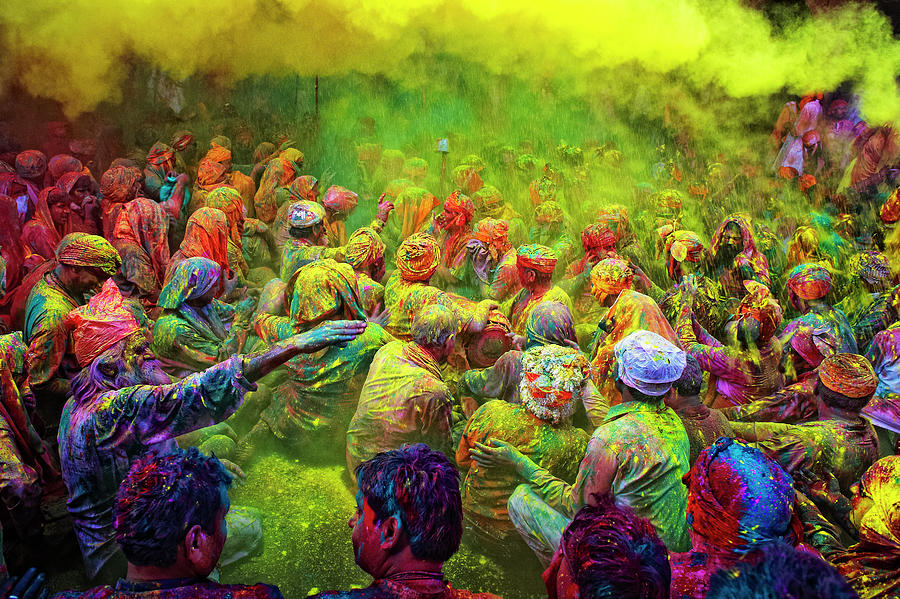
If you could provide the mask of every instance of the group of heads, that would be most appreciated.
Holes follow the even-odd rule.
[[[696,542],[751,558],[711,576],[708,596],[723,599],[751,596],[842,599],[855,596],[847,583],[818,557],[795,548],[800,538],[790,476],[758,450],[724,437],[704,451],[685,479],[689,489],[688,516]],[[220,462],[191,449],[160,455],[148,454],[135,461],[120,487],[113,507],[116,539],[129,563],[202,579],[213,571],[227,539],[226,517],[230,504],[227,491],[232,479]],[[356,510],[348,521],[356,564],[376,579],[414,564],[442,564],[460,548],[463,530],[463,516],[458,471],[445,455],[418,443],[378,454],[357,467]],[[544,576],[550,598],[583,597],[657,599],[669,597],[672,574],[667,550],[652,525],[608,496],[593,496],[589,505],[581,509],[562,534],[558,550]],[[894,457],[880,461],[862,480],[866,486],[855,508],[858,521],[879,520],[881,512],[898,509],[898,463]]]
[[[206,578],[216,566],[227,537],[225,518],[230,506],[227,490],[233,478],[215,457],[208,457],[192,448],[165,454],[148,454],[136,460],[121,485],[114,504],[114,523],[117,542],[130,564],[175,572],[181,577]],[[398,560],[411,559],[439,564],[450,558],[459,548],[463,531],[462,508],[458,471],[447,457],[422,443],[379,454],[357,467],[356,511],[349,520],[355,557],[357,565],[377,579],[396,569]]]

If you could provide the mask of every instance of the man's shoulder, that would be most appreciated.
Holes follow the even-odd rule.
[[[45,320],[49,318],[56,319],[61,319],[73,309],[77,306],[69,296],[56,286],[47,282],[46,278],[42,277],[35,285],[28,297],[26,303],[26,311],[33,309],[40,309],[39,319]]]
[[[397,356],[401,353],[405,342],[393,338],[379,348],[376,354],[377,358],[387,358]]]
[[[684,431],[681,418],[670,408],[659,411],[633,410],[609,416],[600,426],[596,427],[591,437],[591,442],[610,442],[614,441],[625,444],[636,439],[643,445],[651,437],[664,438],[671,433],[673,427]]]

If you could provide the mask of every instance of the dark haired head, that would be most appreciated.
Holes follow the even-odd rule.
[[[668,599],[671,579],[667,550],[649,521],[639,517],[630,509],[616,506],[610,495],[594,495],[595,504],[583,507],[564,531],[561,541],[561,548],[583,599]]]
[[[703,383],[703,372],[697,360],[691,355],[686,353],[686,360],[685,367],[679,380],[674,383],[673,387],[680,396],[695,396],[699,394]]]
[[[631,396],[632,400],[645,403],[650,403],[657,402],[662,398],[657,396],[652,396],[641,392],[636,389],[625,384],[620,378],[615,381],[615,387],[621,394],[623,389],[627,389]]]
[[[218,516],[227,503],[226,490],[233,479],[218,459],[201,454],[195,447],[165,455],[148,454],[135,461],[117,493],[114,509],[116,540],[128,561],[134,565],[165,567],[173,565],[177,558],[179,545],[191,528],[198,525],[207,533],[214,534]]]
[[[396,516],[408,538],[411,552],[416,558],[443,563],[456,552],[460,545],[462,533],[462,510],[458,471],[443,453],[431,450],[427,445],[420,443],[381,453],[357,466],[356,473],[359,490],[380,522]]]
[[[858,599],[858,595],[835,569],[816,556],[793,548],[785,544],[775,544],[764,549],[758,563],[744,562],[729,570],[721,570],[712,576],[706,599]]]
[[[837,392],[829,388],[820,382],[816,382],[816,391],[817,395],[826,406],[853,412],[859,412],[866,406],[871,399],[871,395],[860,398],[850,397]]]

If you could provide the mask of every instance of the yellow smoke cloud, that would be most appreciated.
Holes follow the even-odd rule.
[[[774,26],[764,15],[733,0],[566,0],[552,3],[515,0],[128,0],[11,0],[0,14],[0,42],[4,58],[0,71],[0,83],[6,90],[15,83],[30,93],[59,100],[72,115],[121,98],[120,88],[129,73],[129,61],[135,58],[155,65],[178,79],[196,73],[211,74],[228,83],[255,74],[333,75],[353,71],[384,74],[416,84],[423,71],[411,68],[409,58],[441,54],[477,63],[491,72],[517,75],[525,80],[559,76],[571,81],[574,93],[596,93],[591,78],[598,70],[633,64],[652,73],[678,73],[699,86],[719,86],[733,98],[769,94],[785,88],[793,93],[832,88],[842,81],[853,80],[862,96],[865,116],[872,121],[895,120],[900,113],[895,77],[900,70],[900,44],[893,39],[887,19],[870,6],[851,6],[814,18],[797,19]]]

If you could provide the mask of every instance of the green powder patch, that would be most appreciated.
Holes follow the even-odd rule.
[[[345,466],[312,466],[292,458],[272,454],[259,457],[247,471],[247,480],[231,489],[232,504],[255,507],[262,512],[264,541],[261,553],[223,569],[222,583],[249,583],[262,582],[277,585],[285,596],[302,597],[312,592],[368,586],[372,579],[355,565],[348,521],[357,508]],[[445,573],[455,587],[496,594],[508,599],[527,599],[545,596],[539,570],[530,563],[526,572],[508,566],[502,567],[494,560],[481,554],[476,547],[465,544],[445,566]]]

